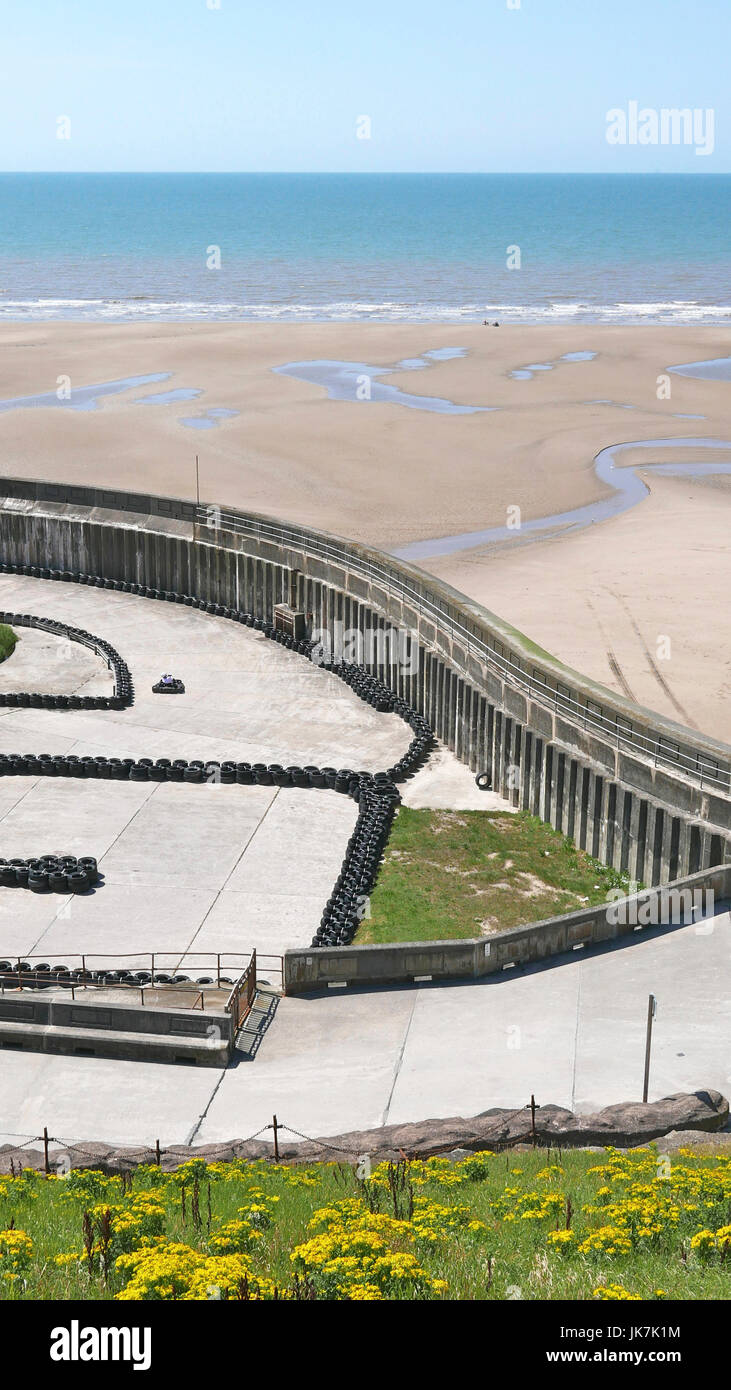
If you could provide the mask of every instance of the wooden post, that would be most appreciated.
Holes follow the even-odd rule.
[[[274,1158],[277,1163],[279,1160],[278,1133],[278,1123],[276,1113],[273,1117],[272,1127],[274,1138]]]
[[[156,1159],[156,1163],[158,1167],[160,1167],[161,1161],[161,1155],[160,1142],[158,1137],[155,1142]]]
[[[50,1171],[49,1156],[49,1144],[48,1131],[45,1126],[43,1131],[44,1151],[44,1170],[47,1177]]]
[[[533,1147],[536,1145],[536,1134],[535,1119],[536,1107],[535,1096],[531,1094],[530,1106],[531,1112],[531,1132]]]
[[[654,995],[650,994],[648,998],[648,1007],[646,1037],[645,1062],[643,1093],[643,1103],[647,1103],[648,1097],[651,1047],[653,1020],[656,1013],[657,1002]]]

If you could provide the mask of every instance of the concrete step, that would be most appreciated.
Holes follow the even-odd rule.
[[[4,1020],[0,1022],[0,1049],[24,1050],[67,1055],[114,1058],[226,1068],[229,1059],[230,1044],[227,1038],[171,1036],[107,1029],[42,1025],[35,1023],[15,1023]]]

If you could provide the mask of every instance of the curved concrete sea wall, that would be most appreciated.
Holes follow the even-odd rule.
[[[272,618],[275,605],[285,603],[305,614],[308,631],[345,644],[344,659],[360,660],[426,716],[438,737],[475,771],[489,770],[494,787],[510,801],[547,821],[598,858],[646,884],[660,884],[731,861],[731,748],[646,710],[571,670],[484,608],[416,568],[376,550],[316,531],[221,507],[150,495],[8,478],[0,490],[0,561],[95,574],[189,594]]]

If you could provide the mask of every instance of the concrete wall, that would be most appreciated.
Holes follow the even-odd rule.
[[[731,896],[731,865],[690,876],[672,885],[672,889],[651,890],[621,900],[617,920],[612,920],[605,904],[500,932],[484,939],[416,942],[286,951],[284,958],[284,988],[286,994],[301,993],[333,986],[411,983],[418,981],[482,977],[624,938],[630,938],[654,925],[685,924],[698,920],[707,908],[710,890],[717,905]]]
[[[0,994],[0,1049],[43,1051],[76,1055],[89,1055],[222,1066],[228,1061],[234,1042],[233,1018],[230,1014],[171,1009],[85,1000],[61,1000],[27,990]]]
[[[494,787],[516,805],[542,818],[596,857],[647,884],[662,883],[731,860],[731,749],[631,703],[562,665],[495,616],[424,573],[379,552],[304,528],[178,500],[8,479],[0,506],[0,560],[90,573],[190,594],[272,618],[275,604],[290,601],[307,613],[310,627],[331,630],[336,622],[363,635],[390,627],[412,633],[419,652],[416,671],[374,660],[370,667],[428,718],[437,735],[474,771],[490,769]]]

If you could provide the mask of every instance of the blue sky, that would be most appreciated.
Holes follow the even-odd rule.
[[[4,6],[0,75],[0,170],[542,171],[731,172],[729,54],[731,50],[731,0],[519,0],[440,0],[218,0],[151,0],[32,0]],[[715,150],[706,158],[685,146],[608,145],[605,113],[634,99],[648,108],[712,108],[715,114]],[[357,119],[370,117],[370,139],[356,138]],[[70,140],[57,139],[58,117],[70,118]]]

